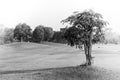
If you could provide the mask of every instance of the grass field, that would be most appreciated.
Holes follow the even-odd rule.
[[[106,45],[98,44],[93,46],[93,50],[92,54],[95,58],[94,57],[94,62],[93,66],[89,67],[86,67],[78,66],[86,61],[85,60],[84,52],[80,50],[73,47],[70,47],[66,45],[62,44],[51,43],[47,42],[43,42],[42,44],[31,43],[27,43],[21,42],[23,43],[14,43],[3,45],[0,46],[0,80],[114,80],[120,80],[118,74],[120,71],[120,45],[111,45],[113,44]],[[117,75],[116,73],[117,71]]]

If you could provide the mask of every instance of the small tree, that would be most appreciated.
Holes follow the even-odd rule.
[[[70,15],[67,19],[63,20],[62,19],[62,23],[70,23],[68,24],[72,27],[70,27],[65,31],[64,36],[67,41],[68,45],[73,46],[77,45],[76,46],[76,47],[81,48],[81,47],[79,46],[84,45],[84,47],[86,58],[86,65],[91,65],[91,61],[92,57],[91,55],[92,45],[93,37],[95,41],[96,40],[100,41],[99,40],[101,39],[99,39],[103,34],[102,29],[106,24],[106,22],[101,18],[103,18],[101,14],[97,13],[93,12],[95,11],[89,10],[88,11],[84,11],[80,13],[81,12],[75,12],[71,17]]]
[[[40,25],[36,27],[33,32],[32,39],[33,37],[33,42],[37,42],[40,43],[44,38],[44,26]]]

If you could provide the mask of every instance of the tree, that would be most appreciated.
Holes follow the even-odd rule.
[[[98,13],[96,13],[92,10],[85,10],[87,11],[80,12],[76,12],[71,16],[70,16],[67,18],[61,21],[63,23],[69,23],[70,27],[65,31],[64,36],[67,41],[68,45],[73,46],[77,46],[75,47],[82,48],[79,46],[84,45],[84,49],[86,57],[86,65],[91,65],[92,55],[91,57],[92,43],[93,38],[100,38],[100,35],[101,37],[103,32],[103,28],[107,23],[108,22],[104,21],[102,15]],[[96,36],[98,37],[95,37]],[[98,40],[99,42],[99,39]]]
[[[106,28],[104,38],[104,43],[107,44],[119,44],[120,43],[120,39],[119,34],[118,34],[114,32],[113,32],[111,28]]]
[[[63,37],[63,32],[59,31],[54,31],[54,34],[51,40],[52,42],[61,43],[65,43],[65,41]]]
[[[44,27],[44,41],[48,41],[53,37],[54,33],[53,29],[50,27]]]
[[[24,23],[23,24],[19,23],[21,24],[18,24],[14,30],[14,38],[18,40],[19,41],[29,41],[32,35],[31,29],[32,30],[29,25],[28,25]]]
[[[66,40],[64,38],[64,34],[67,28],[67,27],[63,28],[60,28],[60,31],[54,31],[54,34],[51,40],[52,42],[61,43],[66,43]]]
[[[33,36],[32,37],[34,42],[41,42],[44,38],[44,26],[40,25],[36,27],[33,32]]]
[[[14,36],[14,32],[12,31],[15,31],[11,28],[6,28],[4,31],[4,43],[14,42],[12,41],[14,41],[14,37],[12,36]]]

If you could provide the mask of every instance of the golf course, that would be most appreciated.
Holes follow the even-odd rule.
[[[79,66],[84,63],[85,63],[85,57],[84,50],[76,49],[75,47],[71,47],[65,44],[61,44],[48,42],[43,42],[39,44],[35,43],[21,42],[16,42],[12,43],[3,45],[0,45],[0,80],[114,80],[119,80],[120,78],[120,45],[108,44],[99,44],[93,45],[92,57],[93,56],[94,57],[92,62],[93,62],[92,66]]]

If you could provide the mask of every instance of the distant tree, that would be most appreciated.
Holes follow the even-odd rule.
[[[64,34],[67,28],[67,27],[63,28],[60,28],[60,31],[54,31],[54,34],[51,40],[52,42],[61,43],[66,43],[66,41],[64,37]]]
[[[66,41],[63,36],[64,36],[64,32],[60,31],[54,31],[54,34],[51,40],[52,42],[61,43],[66,43]]]
[[[4,42],[5,43],[9,43],[14,41],[14,31],[13,33],[14,29],[10,28],[6,28],[4,31],[4,38],[3,36],[4,40],[3,38]]]
[[[18,40],[19,41],[30,41],[31,35],[32,37],[32,31],[31,33],[32,30],[29,25],[28,25],[24,23],[23,24],[19,23],[21,24],[18,24],[14,30],[14,38]]]
[[[93,12],[95,11],[90,10],[86,11],[88,10],[81,12],[75,12],[71,17],[70,15],[67,19],[63,20],[62,19],[62,23],[70,23],[68,24],[72,27],[70,27],[65,31],[64,36],[67,41],[68,45],[73,46],[78,46],[76,47],[81,48],[81,45],[84,45],[84,47],[86,58],[86,64],[84,65],[91,65],[92,56],[91,55],[92,45],[92,41],[95,35],[97,36],[96,38],[100,38],[100,37],[102,34],[102,28],[106,25],[107,21],[106,23],[102,18],[103,18],[101,14],[97,13]],[[96,40],[100,41],[98,39]]]
[[[50,27],[44,27],[44,41],[48,41],[53,37],[54,33],[53,29]]]
[[[114,33],[111,28],[107,28],[105,31],[105,34],[104,39],[105,37],[104,42],[106,44],[119,44],[120,43],[120,39],[119,34],[118,35],[115,31]]]
[[[42,25],[37,26],[35,29],[34,28],[32,39],[33,37],[33,42],[38,42],[39,44],[42,40],[43,42],[44,36],[44,26]]]

